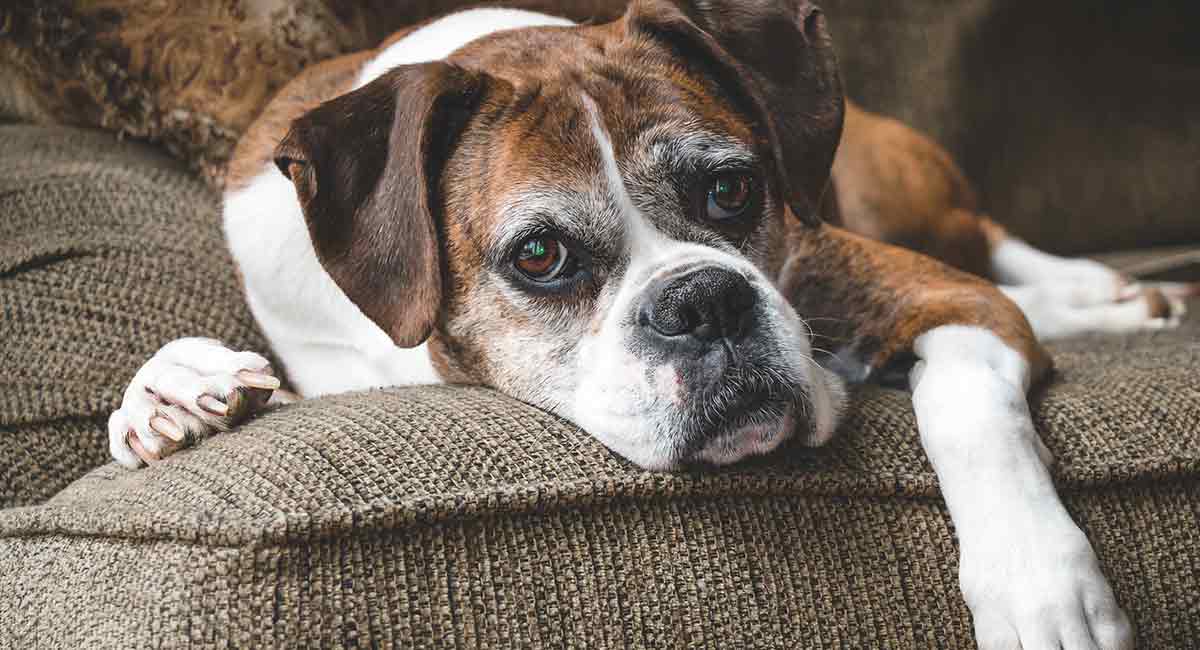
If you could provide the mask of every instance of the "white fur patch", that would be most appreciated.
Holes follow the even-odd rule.
[[[1040,284],[1023,286],[999,286],[1001,290],[1021,308],[1039,340],[1051,340],[1089,333],[1105,333],[1116,334],[1147,330],[1165,329],[1178,326],[1187,310],[1181,301],[1170,300],[1172,314],[1166,318],[1153,314],[1150,303],[1142,296],[1120,301],[1109,300],[1089,302],[1088,288],[1073,284]]]
[[[1091,284],[1111,291],[1110,297],[1115,298],[1122,282],[1119,274],[1103,265],[1091,260],[1064,258],[1041,251],[1016,238],[1006,237],[992,249],[991,256],[992,273],[998,284],[1021,285],[1070,282]]]
[[[590,129],[601,157],[605,181],[625,220],[627,229],[626,238],[632,254],[638,258],[648,255],[653,257],[655,252],[671,244],[662,235],[646,218],[633,202],[627,190],[615,156],[615,152],[610,138],[601,121],[600,110],[592,99],[584,93],[581,98],[588,113]],[[631,266],[637,261],[631,260]]]
[[[478,8],[449,15],[434,21],[416,30],[389,47],[364,67],[356,84],[356,88],[362,87],[394,67],[401,65],[419,63],[443,59],[464,45],[479,38],[501,31],[536,26],[570,26],[575,24],[566,19],[539,13],[514,9],[492,8]]]
[[[943,326],[921,335],[913,345],[919,360],[912,373],[913,401],[923,445],[935,470],[960,542],[960,584],[973,615],[980,648],[1051,647],[1099,647],[1107,650],[1132,647],[1131,630],[1087,540],[1061,504],[1048,471],[1049,455],[1034,429],[1025,396],[1030,380],[1028,363],[992,333],[975,327]],[[1090,638],[1097,644],[1080,644]]]

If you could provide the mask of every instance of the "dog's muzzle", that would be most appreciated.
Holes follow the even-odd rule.
[[[714,444],[726,447],[743,445],[742,436],[763,437],[762,441],[751,441],[757,449],[786,434],[779,429],[795,412],[804,379],[779,355],[778,334],[767,327],[767,307],[759,289],[739,270],[710,263],[679,269],[654,281],[646,287],[637,308],[635,335],[639,355],[654,369],[668,368],[681,390],[674,411],[678,448],[682,458],[704,455],[719,458],[721,454],[700,454]]]

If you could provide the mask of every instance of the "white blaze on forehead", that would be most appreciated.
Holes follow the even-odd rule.
[[[651,246],[661,238],[660,234],[646,218],[633,202],[626,188],[615,157],[615,152],[610,138],[601,121],[599,109],[594,100],[585,93],[580,96],[588,114],[591,132],[594,138],[601,157],[603,174],[612,197],[616,202],[629,230],[625,238],[632,251],[636,251],[642,247]]]
[[[696,263],[708,263],[738,270],[749,277],[756,277],[760,275],[745,257],[704,244],[671,238],[658,229],[635,204],[627,188],[615,155],[615,151],[610,137],[603,124],[599,108],[593,99],[585,93],[581,93],[581,99],[589,118],[590,128],[601,159],[603,180],[614,203],[621,216],[625,229],[624,240],[630,255],[623,286],[636,291],[656,276]]]

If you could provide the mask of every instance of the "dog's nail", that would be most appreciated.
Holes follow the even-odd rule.
[[[152,464],[161,459],[157,454],[153,454],[143,446],[136,434],[126,436],[129,445],[136,455],[148,464]]]
[[[215,415],[224,416],[228,414],[228,405],[213,396],[205,394],[200,396],[197,400],[197,405],[204,410]]]
[[[150,419],[149,424],[152,429],[159,433],[176,442],[184,441],[185,436],[185,432],[174,422],[163,416],[155,416]]]
[[[241,382],[250,387],[268,390],[273,390],[277,389],[281,386],[281,382],[275,376],[257,372],[245,370],[241,370],[236,373],[237,377]]]

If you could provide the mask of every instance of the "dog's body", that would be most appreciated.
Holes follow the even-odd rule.
[[[913,398],[923,442],[938,475],[961,542],[961,580],[983,647],[1125,648],[1132,635],[1084,535],[1061,506],[1047,471],[1049,456],[1033,429],[1024,394],[1051,366],[1036,337],[1167,326],[1180,312],[1157,291],[1137,289],[1101,265],[1040,254],[978,214],[971,188],[943,150],[904,126],[845,104],[819,11],[804,2],[704,4],[646,1],[612,24],[576,27],[558,18],[521,11],[482,9],[453,14],[395,35],[377,49],[317,65],[283,89],[243,138],[230,169],[225,204],[226,234],[245,283],[248,302],[295,390],[305,397],[374,387],[442,381],[488,385],[573,420],[617,452],[644,467],[666,469],[694,461],[726,463],[771,450],[793,433],[816,445],[833,435],[844,399],[843,382],[869,380],[911,354]],[[133,468],[246,416],[278,385],[264,358],[199,338],[170,343],[138,373],[109,425],[114,458]]]

